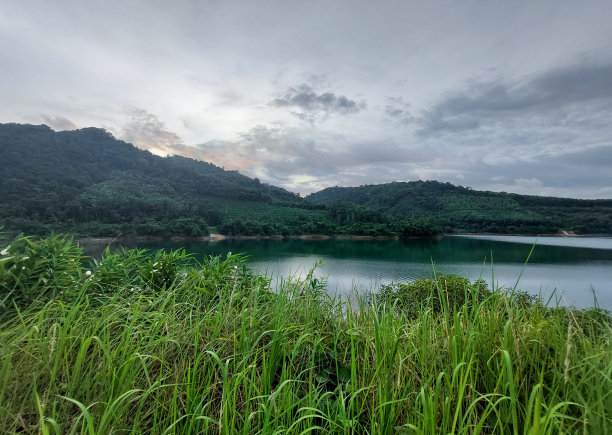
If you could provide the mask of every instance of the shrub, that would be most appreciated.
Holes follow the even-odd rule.
[[[376,296],[377,302],[395,304],[398,308],[410,315],[415,316],[426,306],[430,307],[436,313],[441,312],[446,306],[457,308],[466,305],[471,306],[474,302],[479,303],[492,293],[484,280],[478,280],[473,283],[468,279],[452,274],[448,275],[438,275],[433,279],[418,279],[410,283],[392,283],[381,286],[381,292]]]
[[[85,272],[90,283],[96,291],[111,295],[141,284],[141,266],[144,262],[147,255],[148,255],[146,250],[120,248],[112,253],[108,247],[103,256],[99,259],[93,259],[92,264],[92,270]]]
[[[244,295],[248,295],[256,289],[260,290],[269,288],[270,280],[266,277],[254,274],[247,264],[247,257],[241,254],[236,254],[228,253],[224,258],[221,256],[206,256],[200,266],[191,270],[191,279],[187,281],[191,287],[189,291],[196,291],[204,294],[208,297],[219,297],[221,292],[234,292]]]
[[[177,279],[177,273],[185,268],[186,265],[192,257],[186,253],[184,249],[169,251],[168,252],[161,250],[157,252],[150,258],[140,266],[140,275],[143,282],[150,290],[157,291],[164,289],[168,289],[174,284]]]
[[[49,300],[60,292],[70,289],[79,279],[83,251],[71,238],[59,235],[54,235],[41,240],[36,240],[30,237],[17,236],[13,242],[0,251],[0,292],[2,296],[0,304],[7,306],[14,304],[21,308],[26,306],[36,299],[43,300]]]

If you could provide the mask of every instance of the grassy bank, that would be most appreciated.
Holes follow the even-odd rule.
[[[385,287],[381,295],[362,299],[357,309],[344,301],[329,299],[321,282],[311,275],[283,282],[277,292],[271,292],[268,280],[251,272],[241,256],[207,258],[199,262],[179,251],[151,254],[135,250],[116,251],[90,264],[72,242],[56,236],[40,241],[19,238],[0,250],[0,427],[7,433],[280,433],[577,433],[606,434],[612,426],[612,332],[609,315],[601,310],[580,311],[567,308],[549,308],[523,294],[510,294],[453,276]]]

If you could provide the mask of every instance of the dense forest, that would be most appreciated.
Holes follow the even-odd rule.
[[[446,232],[543,233],[575,232],[581,234],[612,234],[612,200],[582,200],[479,191],[434,181],[398,182],[347,188],[339,187],[327,188],[304,199],[291,192],[205,162],[177,156],[159,157],[117,139],[105,130],[96,128],[56,132],[44,125],[0,124],[0,226],[11,233],[46,234],[53,232],[70,232],[80,236],[174,235],[199,236],[215,232],[227,235],[254,235],[349,234],[379,236],[420,236]]]
[[[328,204],[337,201],[349,201],[367,208],[406,219],[431,219],[446,232],[541,233],[557,233],[565,231],[583,234],[612,234],[612,200],[585,200],[521,195],[517,194],[473,190],[469,188],[433,181],[414,181],[352,187],[332,187],[310,195],[306,199],[314,205]]]
[[[227,171],[212,164],[178,156],[161,158],[117,139],[105,130],[94,128],[57,132],[44,125],[0,124],[0,226],[11,233],[44,234],[55,232],[69,232],[82,236],[168,235],[201,236],[213,231],[229,235],[348,234],[406,236],[433,234],[438,230],[425,219],[407,220],[368,210],[361,206],[334,201],[331,205],[315,205],[286,190],[266,184],[233,171]]]

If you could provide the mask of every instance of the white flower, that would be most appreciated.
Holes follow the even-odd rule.
[[[0,255],[7,255],[8,251],[8,250],[10,246],[4,249],[5,250],[0,251]]]
[[[85,275],[89,276],[93,273],[91,271],[87,270],[85,273]]]

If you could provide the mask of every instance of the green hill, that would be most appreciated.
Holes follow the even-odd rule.
[[[327,204],[337,201],[349,201],[367,208],[406,219],[431,219],[446,232],[544,233],[573,232],[584,234],[612,234],[612,200],[585,200],[521,195],[515,194],[473,190],[469,188],[433,181],[414,181],[352,187],[332,187],[310,195],[306,199],[315,205]]]
[[[314,205],[286,190],[262,183],[233,171],[227,171],[212,164],[177,156],[161,158],[117,139],[104,130],[95,128],[57,132],[44,125],[0,124],[0,224],[5,230],[30,234],[46,234],[52,232],[71,232],[81,236],[152,235],[174,235],[199,236],[214,231],[232,235],[343,234],[394,235],[428,233],[420,224],[407,222],[375,212],[367,212],[354,205]]]
[[[0,124],[0,225],[10,232],[45,234],[52,232],[71,232],[81,236],[152,235],[200,236],[213,232],[235,235],[338,234],[383,235],[425,235],[435,233],[439,227],[447,232],[555,233],[563,231],[598,234],[612,234],[612,200],[580,200],[477,191],[436,181],[380,184],[350,188],[333,187],[313,194],[305,200],[295,194],[212,164],[177,156],[161,158],[117,139],[104,130],[95,128],[57,132],[44,125]]]

